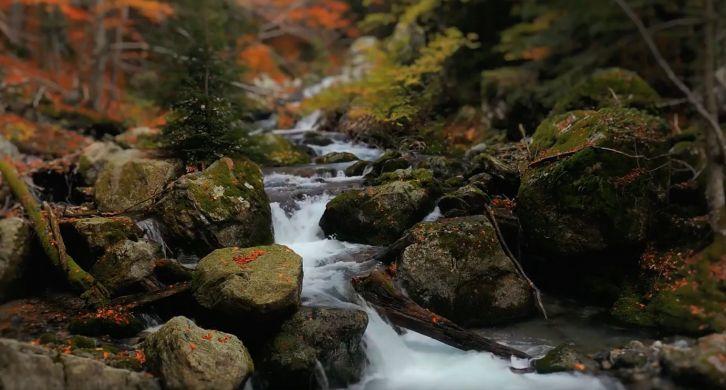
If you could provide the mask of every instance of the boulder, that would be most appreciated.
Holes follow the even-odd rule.
[[[517,212],[531,251],[552,258],[584,256],[589,253],[628,249],[642,243],[652,222],[653,212],[668,186],[668,170],[658,168],[663,165],[667,150],[665,135],[668,127],[662,120],[634,109],[609,108],[596,111],[577,111],[549,118],[540,125],[534,135],[531,149],[536,157],[523,176],[518,195]]]
[[[143,208],[152,204],[154,197],[161,195],[165,187],[174,177],[179,168],[179,164],[173,161],[165,160],[158,160],[144,157],[138,150],[126,150],[112,155],[99,173],[95,185],[95,200],[100,211],[109,212]]]
[[[469,160],[469,168],[466,174],[470,183],[475,185],[485,192],[490,195],[503,195],[513,197],[516,193],[520,185],[520,173],[515,161],[507,161],[496,155],[496,151],[487,150],[472,156]],[[507,156],[511,159],[517,157]]]
[[[351,309],[316,308],[303,307],[290,318],[284,322],[278,334],[263,348],[261,370],[263,379],[267,381],[271,388],[284,388],[296,383],[301,389],[308,388],[315,389],[325,387],[319,380],[319,364],[324,369],[329,386],[339,388],[358,382],[365,364],[365,354],[361,344],[361,340],[367,326],[368,318],[365,312]]]
[[[469,184],[447,193],[440,198],[438,205],[442,214],[446,216],[463,216],[468,215],[483,214],[487,199],[486,193],[476,186]]]
[[[0,134],[0,157],[5,158],[16,159],[20,157],[20,153],[17,147],[11,142],[6,139]]]
[[[84,179],[88,185],[93,185],[98,177],[98,174],[113,155],[122,151],[123,149],[118,145],[112,142],[94,142],[85,147],[82,151],[77,164],[77,171]]]
[[[372,179],[377,177],[386,172],[392,172],[401,169],[405,169],[411,166],[411,162],[400,153],[396,151],[386,151],[377,159],[371,163],[370,172],[366,176],[367,179]]]
[[[194,296],[200,305],[235,321],[254,322],[258,320],[274,320],[290,314],[299,306],[303,274],[301,257],[286,246],[275,245],[246,248],[233,247],[215,250],[199,262],[192,281],[192,288]]]
[[[371,162],[367,161],[359,160],[354,163],[348,167],[344,170],[345,175],[349,177],[354,176],[361,176],[365,174],[369,166],[371,166]]]
[[[660,99],[656,91],[652,88],[635,72],[619,68],[610,68],[596,71],[591,75],[576,85],[557,101],[550,115],[563,113],[574,110],[595,110],[608,107],[627,107],[653,111],[658,111],[656,106]]]
[[[390,244],[401,236],[405,230],[417,223],[433,209],[437,191],[432,188],[432,183],[426,179],[420,180],[394,180],[378,186],[350,190],[340,194],[328,203],[319,224],[326,235],[335,235],[338,239],[374,245],[381,245]]]
[[[693,346],[685,347],[674,345],[667,345],[662,348],[661,363],[669,376],[678,382],[690,388],[697,388],[720,389],[726,388],[726,334],[720,333],[699,338]]]
[[[73,219],[61,224],[61,229],[67,249],[74,259],[86,265],[91,265],[112,246],[124,240],[137,240],[143,236],[143,232],[131,218],[120,216],[115,217],[97,217]]]
[[[561,344],[548,352],[545,356],[534,361],[533,365],[537,373],[544,374],[569,371],[578,371],[593,370],[595,367],[595,362],[577,352],[573,346],[569,344]]]
[[[0,220],[0,301],[4,302],[6,299],[14,294],[24,270],[25,261],[30,251],[31,245],[31,227],[25,220],[15,217],[10,217]]]
[[[146,390],[162,389],[158,382],[148,374],[110,367],[96,360],[61,353],[38,346],[9,339],[0,339],[0,388],[7,389],[110,390],[123,390],[127,389]]]
[[[133,287],[151,275],[154,269],[155,260],[162,257],[161,248],[157,244],[144,241],[138,241],[124,240],[109,248],[103,256],[99,258],[90,271],[96,279],[112,292],[121,292]]]
[[[305,164],[310,163],[310,156],[301,148],[295,145],[287,139],[279,135],[271,134],[258,135],[253,137],[251,145],[245,149],[247,150],[246,156],[259,164],[266,166],[285,166]]]
[[[494,229],[485,216],[465,217],[440,219],[434,222],[421,222],[407,232],[408,245],[401,254],[397,264],[397,278],[413,300],[425,308],[465,326],[488,325],[502,323],[530,315],[534,308],[534,299],[529,285],[517,272],[515,267],[502,249]]]
[[[331,152],[319,157],[315,158],[315,163],[320,164],[345,163],[344,162],[358,161],[358,157],[354,154],[349,152]]]
[[[262,174],[257,165],[245,159],[233,159],[225,157],[215,162],[202,172],[191,173],[183,176],[174,183],[172,188],[159,202],[157,211],[172,237],[182,248],[186,248],[200,255],[204,255],[217,248],[238,246],[243,247],[273,243],[273,237],[269,201],[264,190]]]
[[[303,138],[303,142],[306,144],[320,146],[326,146],[332,144],[334,141],[330,138],[316,131],[310,131],[304,133]]]
[[[157,331],[148,336],[144,342],[144,350],[148,366],[162,377],[166,389],[196,389],[233,390],[241,388],[254,369],[252,359],[245,346],[236,336],[214,330],[207,330],[199,327],[187,318],[179,316],[171,319]]]

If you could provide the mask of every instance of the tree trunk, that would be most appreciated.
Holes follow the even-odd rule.
[[[121,70],[121,57],[123,49],[123,34],[125,25],[128,19],[129,13],[128,7],[123,7],[118,10],[120,18],[119,26],[116,27],[115,32],[114,44],[116,46],[113,52],[113,56],[111,64],[112,66],[112,72],[111,79],[113,91],[113,95],[115,99],[120,99],[120,93],[121,89],[119,85]]]
[[[724,157],[718,145],[718,141],[715,134],[711,132],[706,132],[706,152],[708,163],[706,196],[709,204],[711,225],[715,234],[722,237],[726,237],[726,196],[724,190]],[[705,45],[703,66],[704,98],[707,109],[717,123],[719,116],[715,90],[716,50],[717,31],[716,27],[717,15],[714,8],[713,0],[705,0],[704,7],[704,41]]]
[[[107,51],[106,30],[104,24],[104,19],[103,0],[95,0],[94,5],[94,22],[93,26],[94,34],[94,43],[92,55],[92,69],[90,83],[90,94],[91,104],[94,109],[98,111],[102,110],[102,101],[104,90],[104,76],[107,59]]]
[[[479,335],[475,332],[464,329],[451,321],[432,312],[420,306],[404,295],[396,288],[392,280],[383,270],[378,269],[365,276],[353,279],[353,286],[358,293],[382,315],[389,319],[393,324],[422,334],[459,349],[464,350],[486,351],[508,360],[512,356],[520,358],[531,358],[528,354],[510,347],[503,345]]]
[[[57,222],[50,211],[47,219],[44,217],[36,200],[30,192],[27,186],[19,177],[15,169],[9,161],[0,159],[0,172],[8,186],[24,208],[34,227],[35,232],[44,251],[53,265],[64,273],[69,284],[74,288],[83,293],[85,298],[91,303],[98,304],[105,302],[109,296],[106,289],[96,281],[94,277],[85,271],[65,252],[61,236],[53,226]]]

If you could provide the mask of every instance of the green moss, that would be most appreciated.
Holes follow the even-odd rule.
[[[552,113],[559,113],[579,109],[598,109],[608,107],[629,107],[643,109],[656,112],[656,105],[660,98],[658,94],[639,76],[634,72],[618,68],[611,68],[597,71],[591,76],[578,84],[573,88],[555,104]]]
[[[75,335],[70,338],[71,347],[76,348],[83,349],[87,349],[96,348],[97,344],[95,339],[88,337],[79,335]]]
[[[358,158],[355,154],[348,152],[332,152],[316,158],[314,163],[321,164],[328,164],[349,162],[358,160]]]
[[[298,147],[282,136],[271,134],[265,134],[252,137],[250,145],[245,147],[246,152],[246,156],[258,164],[270,166],[285,166],[305,164],[310,163],[311,158],[305,151]]]

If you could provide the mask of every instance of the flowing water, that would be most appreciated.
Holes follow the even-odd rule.
[[[302,256],[304,272],[303,289],[303,304],[309,306],[356,308],[367,311],[369,323],[364,336],[365,349],[368,361],[362,381],[350,387],[358,390],[381,389],[584,389],[617,388],[619,384],[590,376],[574,374],[554,374],[546,375],[513,373],[509,368],[526,366],[526,361],[507,361],[486,353],[461,351],[409,330],[401,334],[356,296],[350,282],[351,277],[365,272],[376,265],[367,260],[378,248],[325,238],[318,224],[327,203],[337,193],[347,188],[360,187],[363,180],[359,177],[344,177],[340,165],[283,168],[266,172],[265,185],[272,202],[273,223],[276,242],[288,246]],[[332,148],[315,149],[320,155],[331,150],[351,152],[366,160],[380,155],[380,150],[338,139]],[[522,342],[519,337],[499,333],[500,339],[532,353],[545,351],[545,346],[535,341]],[[297,129],[279,133],[300,141],[302,131],[311,131],[314,121],[309,120]],[[434,220],[441,215],[435,210],[425,219]]]

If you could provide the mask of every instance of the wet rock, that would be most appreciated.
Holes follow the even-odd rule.
[[[287,139],[281,136],[272,134],[265,134],[254,137],[252,144],[247,150],[246,156],[257,163],[266,166],[288,166],[293,165],[306,164],[310,162],[310,156],[302,149],[293,144]]]
[[[19,281],[23,274],[26,259],[30,251],[31,241],[31,226],[23,219],[15,217],[10,217],[0,220],[0,301],[3,302],[9,297],[15,294]]]
[[[365,312],[349,309],[314,308],[303,307],[288,320],[284,322],[278,334],[263,348],[262,375],[272,388],[285,388],[295,383],[302,388],[321,388],[318,364],[324,369],[329,386],[339,388],[359,381],[365,362],[365,355],[360,341],[367,326],[368,318]]]
[[[144,343],[144,350],[148,365],[155,372],[160,374],[167,389],[226,389],[233,390],[241,387],[254,370],[254,364],[245,346],[236,336],[214,330],[207,330],[199,327],[187,318],[179,316],[171,319],[156,332],[147,337]]]
[[[551,350],[542,358],[534,361],[534,365],[535,369],[538,373],[543,374],[570,371],[584,371],[594,369],[595,365],[591,359],[585,357],[576,351],[572,345],[566,344],[562,344]]]
[[[599,109],[609,107],[629,107],[653,111],[657,110],[656,106],[660,98],[656,91],[652,88],[636,73],[628,70],[617,68],[611,68],[596,71],[592,75],[573,87],[561,98],[556,103],[551,114],[558,114],[573,110],[592,109]]]
[[[403,251],[398,262],[397,278],[413,300],[436,313],[465,326],[487,325],[501,323],[528,316],[533,312],[534,300],[528,284],[517,272],[511,261],[502,250],[494,229],[484,216],[439,219],[434,222],[421,222],[406,233],[410,244]]]
[[[344,162],[358,161],[358,157],[354,154],[349,152],[331,152],[319,157],[315,158],[315,163],[320,164],[345,163]]]
[[[109,160],[111,156],[122,151],[122,148],[118,145],[112,142],[93,142],[82,150],[82,151],[77,164],[77,171],[85,180],[88,185],[93,185],[98,177],[98,175],[102,169]]]
[[[473,185],[466,185],[455,190],[445,194],[439,201],[438,205],[442,214],[446,216],[459,216],[483,214],[487,199],[487,195],[480,189]]]
[[[61,230],[69,252],[75,260],[80,261],[87,265],[92,265],[105,251],[121,241],[128,240],[136,240],[142,237],[143,233],[133,220],[127,217],[94,217],[90,218],[84,218],[74,219],[61,224]]]
[[[722,333],[699,338],[696,344],[687,348],[669,345],[663,347],[661,362],[670,377],[684,385],[704,388],[721,389],[726,388],[726,334]]]
[[[469,168],[466,173],[470,183],[477,185],[481,190],[490,195],[505,195],[511,197],[515,195],[520,184],[520,174],[518,168],[513,162],[504,160],[496,156],[494,152],[489,150],[473,155],[469,161]]]
[[[303,134],[303,143],[312,145],[321,146],[325,146],[329,145],[333,143],[332,139],[318,132],[314,131],[310,131]]]
[[[148,374],[110,367],[96,360],[60,353],[42,347],[7,339],[0,339],[0,387],[7,389],[44,389],[95,390],[118,389],[154,390],[162,388],[157,381]]]
[[[439,181],[435,180],[433,172],[428,169],[414,169],[410,167],[404,169],[400,169],[390,172],[386,172],[375,178],[367,181],[369,183],[376,186],[390,183],[398,181],[415,181],[430,189],[436,189]]]
[[[346,176],[350,177],[353,176],[363,176],[367,168],[371,165],[371,161],[366,161],[360,160],[362,161],[357,161],[350,166],[346,168],[344,172]]]
[[[392,172],[401,169],[405,169],[411,166],[411,162],[400,153],[395,151],[386,151],[377,159],[371,163],[370,172],[366,175],[366,179],[372,179],[377,177],[386,172]]]
[[[108,212],[142,208],[152,204],[154,196],[161,195],[165,187],[174,177],[180,165],[173,161],[145,158],[138,150],[126,150],[112,155],[99,173],[95,185],[95,200],[100,211]]]
[[[11,142],[6,139],[0,135],[0,157],[14,159],[18,158],[20,155],[18,148]]]
[[[461,160],[442,156],[433,156],[427,158],[416,165],[416,168],[430,169],[435,177],[441,180],[463,175],[465,172],[465,167]]]
[[[185,175],[175,182],[172,189],[163,197],[158,206],[157,211],[174,239],[180,246],[200,255],[204,255],[216,248],[236,246],[243,247],[272,243],[273,239],[269,201],[264,190],[262,174],[257,165],[245,159],[233,159],[225,157],[215,162],[203,171]]]
[[[136,241],[124,240],[109,248],[106,252],[95,264],[90,271],[106,288],[113,292],[121,292],[130,289],[141,282],[152,274],[154,269],[155,260],[162,257],[160,248],[157,244],[144,241]]]
[[[326,209],[320,221],[320,225],[326,235],[333,235],[342,240],[378,245],[383,245],[391,243],[400,237],[404,231],[419,221],[433,209],[436,195],[436,191],[430,188],[432,183],[418,180],[409,180],[405,181],[392,181],[382,185],[347,191],[337,196],[327,204]]]
[[[275,245],[246,248],[225,248],[216,250],[201,260],[197,266],[193,280],[193,294],[200,305],[217,313],[230,317],[236,321],[241,320],[247,322],[275,320],[291,313],[299,306],[303,272],[301,257],[287,247]]]
[[[621,250],[640,244],[645,239],[658,201],[667,187],[667,171],[656,169],[664,162],[657,156],[663,156],[667,149],[664,137],[668,126],[659,119],[633,109],[617,109],[594,111],[577,111],[549,118],[542,123],[533,137],[532,150],[537,158],[524,175],[519,189],[517,211],[531,251],[553,258],[581,256],[588,253]]]

